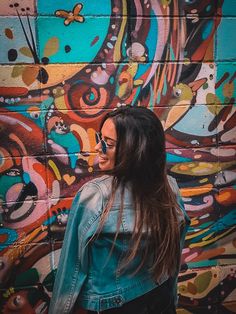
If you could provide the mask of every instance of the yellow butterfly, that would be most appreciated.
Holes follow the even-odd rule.
[[[61,10],[57,10],[55,13],[56,16],[60,17],[65,18],[64,25],[68,26],[71,23],[75,21],[78,22],[82,23],[84,22],[84,18],[83,16],[79,14],[83,7],[84,6],[80,3],[79,3],[75,5],[72,11]]]

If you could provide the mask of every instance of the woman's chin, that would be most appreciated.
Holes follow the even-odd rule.
[[[107,161],[100,161],[98,165],[99,165],[100,170],[105,171],[113,169],[112,168],[109,162]]]
[[[109,170],[109,168],[106,162],[99,162],[99,166],[100,170],[105,171],[105,170]]]

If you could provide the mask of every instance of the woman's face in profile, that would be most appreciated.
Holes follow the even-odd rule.
[[[98,154],[98,158],[99,168],[104,171],[105,170],[110,170],[114,168],[115,162],[115,155],[116,147],[117,135],[115,126],[112,119],[108,118],[104,123],[101,130],[100,136],[100,140],[96,146],[95,145],[95,149]]]

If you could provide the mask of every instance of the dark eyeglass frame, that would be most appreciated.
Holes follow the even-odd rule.
[[[102,140],[101,134],[100,132],[96,132],[95,134],[96,144],[102,143],[101,144],[102,153],[105,154],[107,153],[107,150],[112,148],[116,145],[109,145],[103,138]]]

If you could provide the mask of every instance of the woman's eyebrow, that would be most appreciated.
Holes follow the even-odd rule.
[[[106,140],[110,140],[116,142],[117,140],[111,138],[106,136],[104,136],[105,141]]]

